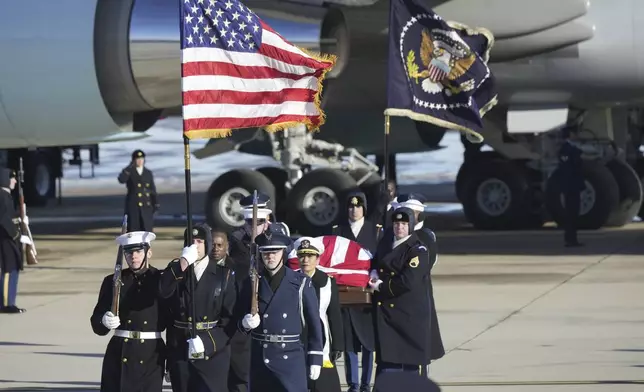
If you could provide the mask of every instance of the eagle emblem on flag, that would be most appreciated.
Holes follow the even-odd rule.
[[[423,29],[421,33],[421,44],[419,49],[421,62],[424,68],[421,72],[416,60],[416,53],[410,49],[406,58],[408,76],[416,81],[417,85],[420,81],[423,91],[430,94],[437,94],[444,91],[446,95],[450,95],[473,90],[475,86],[475,79],[468,79],[460,83],[455,82],[466,73],[476,61],[476,55],[455,31],[448,31],[437,28],[431,30]]]

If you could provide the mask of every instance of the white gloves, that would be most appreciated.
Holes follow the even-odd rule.
[[[197,245],[196,244],[192,244],[191,246],[185,247],[184,248],[181,255],[181,258],[183,258],[187,261],[188,265],[191,265],[197,261],[198,255]]]
[[[26,214],[23,220],[22,218],[22,222],[26,225],[29,225],[29,219],[27,215]]]
[[[370,280],[368,284],[371,289],[375,290],[379,290],[379,287],[381,283],[383,283],[384,282],[380,279],[378,274],[376,270],[371,270],[370,275]]]
[[[25,235],[21,235],[20,238],[20,242],[23,244],[27,245],[31,245],[33,244],[29,237]]]
[[[247,330],[251,330],[258,327],[260,324],[260,318],[258,314],[253,315],[249,314],[246,314],[242,320],[242,326]]]
[[[116,329],[120,324],[120,319],[119,317],[114,315],[111,311],[107,311],[104,315],[102,319],[102,324],[109,329]]]
[[[197,336],[193,339],[189,339],[187,340],[189,347],[189,358],[199,358],[205,351],[205,349],[202,341],[200,337],[198,336]]]
[[[314,381],[318,379],[320,375],[321,370],[321,366],[317,365],[311,365],[310,367],[309,378]]]

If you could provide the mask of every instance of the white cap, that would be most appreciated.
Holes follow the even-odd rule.
[[[156,238],[155,234],[151,232],[141,231],[136,231],[124,234],[116,238],[116,241],[119,245],[124,247],[141,244],[148,244]]]
[[[307,253],[312,254],[316,254],[320,255],[324,253],[325,247],[323,242],[320,238],[308,237],[299,237],[293,245],[293,249],[297,254],[301,253],[305,254]]]
[[[422,212],[424,212],[425,207],[424,204],[419,201],[415,199],[410,199],[406,201],[401,203],[400,202],[400,207],[405,207],[415,211]]]
[[[257,219],[268,219],[268,217],[272,212],[272,210],[267,208],[258,208],[257,211]],[[251,208],[244,208],[243,211],[244,219],[252,219],[253,213],[253,209]]]

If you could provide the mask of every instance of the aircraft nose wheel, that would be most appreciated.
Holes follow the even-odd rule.
[[[241,209],[240,201],[245,197],[251,194],[245,189],[239,187],[235,187],[223,193],[219,203],[219,213],[223,221],[230,226],[241,226],[244,222],[244,218]]]
[[[310,222],[317,226],[321,226],[330,225],[337,216],[338,215],[339,205],[338,198],[334,191],[325,186],[320,186],[312,189],[306,193],[303,199],[304,214],[309,222]]]
[[[510,207],[512,200],[512,192],[506,183],[495,178],[494,178],[483,181],[479,186],[477,192],[477,202],[480,209],[490,216],[499,216],[506,212]]]

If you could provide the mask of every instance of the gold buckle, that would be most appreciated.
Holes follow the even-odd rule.
[[[193,353],[190,355],[191,359],[195,360],[198,359],[204,359],[205,357],[205,353],[201,352],[202,353]]]
[[[196,329],[199,330],[203,330],[204,328],[204,323],[202,322],[197,322],[196,325]]]
[[[140,331],[130,331],[130,335],[132,339],[139,339],[140,337]]]

